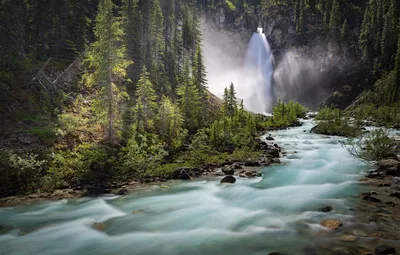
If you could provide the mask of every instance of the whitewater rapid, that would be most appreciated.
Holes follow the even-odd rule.
[[[234,185],[219,184],[219,180],[203,180],[167,183],[163,186],[157,186],[122,197],[86,198],[7,208],[0,208],[0,254],[39,254],[43,255],[66,254],[138,254],[143,255],[162,254],[166,255],[187,254],[267,254],[274,251],[290,254],[307,254],[308,247],[315,246],[319,239],[323,240],[324,228],[319,225],[321,220],[334,218],[345,222],[351,220],[354,195],[359,194],[361,187],[357,182],[368,167],[361,162],[351,157],[339,142],[343,138],[318,135],[308,133],[313,124],[308,120],[304,126],[270,133],[277,143],[289,154],[281,159],[282,164],[264,167],[262,177],[250,179],[239,178]],[[318,209],[324,206],[331,206],[334,210],[326,214]],[[93,223],[102,223],[97,229],[93,227]]]

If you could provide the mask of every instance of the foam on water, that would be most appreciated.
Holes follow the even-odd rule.
[[[271,133],[277,143],[283,146],[286,151],[293,153],[282,159],[283,164],[264,168],[262,178],[246,179],[240,177],[234,185],[221,185],[218,180],[205,180],[173,184],[167,188],[151,189],[147,192],[137,192],[130,195],[111,199],[100,198],[73,200],[62,203],[50,203],[39,205],[10,208],[0,208],[0,225],[8,226],[12,229],[6,234],[0,235],[0,246],[5,254],[150,254],[266,254],[273,251],[291,254],[308,254],[302,248],[315,244],[319,238],[314,235],[323,229],[318,222],[327,218],[336,218],[344,221],[351,219],[351,197],[359,192],[357,181],[368,167],[350,156],[338,141],[344,138],[315,135],[308,132],[312,126],[311,122],[306,122],[305,126]],[[91,224],[102,221],[104,225],[104,231],[95,230]],[[329,206],[335,209],[329,213],[324,213],[317,210],[322,206]]]

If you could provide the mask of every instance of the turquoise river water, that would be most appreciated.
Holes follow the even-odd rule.
[[[187,254],[230,254],[266,254],[276,251],[285,254],[309,254],[308,249],[317,243],[326,241],[323,233],[328,231],[318,224],[323,220],[333,218],[348,222],[353,217],[351,208],[355,202],[354,198],[362,188],[357,182],[369,168],[365,164],[351,157],[338,141],[344,138],[324,136],[309,133],[313,123],[307,121],[303,126],[270,133],[277,143],[288,152],[288,156],[281,158],[283,164],[264,167],[262,177],[250,179],[238,178],[235,184],[219,184],[220,179],[209,179],[180,182],[170,182],[163,185],[150,187],[122,197],[115,196],[56,201],[33,205],[8,208],[0,208],[0,225],[10,226],[10,230],[0,233],[0,254],[36,254],[45,255],[68,254],[99,254],[104,255],[141,254],[145,255],[162,254],[166,255]],[[318,211],[321,206],[331,206],[334,210],[328,213]],[[102,231],[92,227],[96,223],[101,223]]]

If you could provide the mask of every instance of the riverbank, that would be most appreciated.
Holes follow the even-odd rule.
[[[208,179],[223,176],[233,176],[241,178],[249,178],[261,176],[261,169],[272,164],[280,164],[281,148],[274,142],[273,138],[269,137],[261,138],[256,138],[256,144],[255,153],[259,154],[260,157],[246,160],[234,160],[236,159],[227,160],[221,164],[214,164],[206,163],[199,167],[180,167],[168,175],[156,176],[146,176],[142,179],[135,179],[130,181],[120,182],[112,182],[92,184],[92,185],[70,187],[58,189],[51,193],[43,193],[4,197],[0,199],[0,207],[5,207],[16,206],[26,204],[33,204],[45,201],[55,201],[63,199],[73,199],[81,197],[94,197],[108,195],[125,195],[137,190],[144,189],[154,186],[160,186],[169,181],[176,180],[195,180]]]

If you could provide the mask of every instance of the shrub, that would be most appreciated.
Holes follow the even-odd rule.
[[[111,176],[113,170],[112,165],[116,160],[107,149],[92,144],[84,143],[71,150],[63,151],[58,151],[54,153],[53,161],[51,163],[48,172],[54,179],[58,185],[65,183],[71,183],[77,180],[81,180],[85,181],[90,180],[99,180],[107,178]]]
[[[0,183],[2,184],[0,187],[0,195],[14,194],[18,194],[36,191],[36,190],[41,188],[40,185],[40,178],[44,176],[45,172],[44,170],[46,165],[47,161],[38,159],[38,155],[30,153],[22,155],[15,154],[13,151],[5,150],[0,150]]]
[[[129,139],[127,144],[120,154],[120,167],[124,175],[128,176],[137,175],[141,175],[145,174],[148,170],[153,169],[158,165],[162,163],[163,159],[169,154],[165,151],[161,143],[154,134],[141,135],[139,134]]]
[[[351,118],[344,115],[343,112],[338,109],[334,109],[326,107],[321,109],[317,116],[314,118],[319,121],[316,126],[312,129],[317,133],[328,135],[334,135],[350,137],[355,137],[361,135],[360,123],[356,120]]]
[[[395,155],[396,149],[396,145],[395,141],[391,139],[388,135],[388,131],[381,129],[376,129],[366,136],[356,140],[350,139],[343,143],[351,155],[364,161],[370,162],[371,161],[378,161]]]

